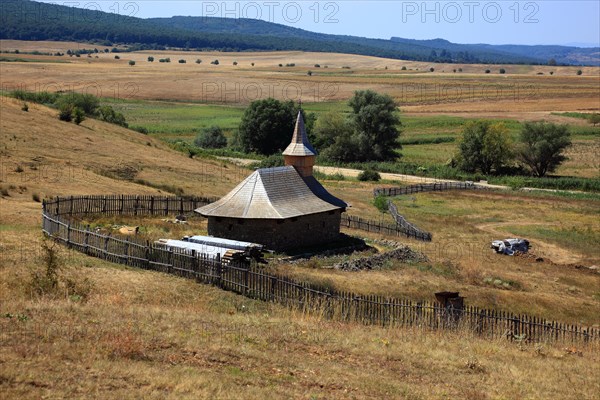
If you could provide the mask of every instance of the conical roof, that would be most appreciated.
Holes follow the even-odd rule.
[[[310,143],[307,136],[305,128],[304,122],[301,111],[299,111],[293,135],[291,142],[285,150],[284,149],[283,155],[294,156],[315,156],[317,153]]]
[[[314,178],[308,182],[302,178],[292,166],[258,169],[220,200],[202,207],[194,211],[204,216],[258,219],[283,219],[324,212],[345,208],[347,204],[328,193]]]

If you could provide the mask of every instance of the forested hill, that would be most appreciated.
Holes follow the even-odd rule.
[[[133,49],[175,47],[191,49],[237,51],[299,50],[356,54],[401,59],[437,62],[484,63],[535,63],[545,64],[552,58],[558,63],[600,65],[600,50],[560,46],[504,46],[455,44],[444,40],[416,40],[396,38],[388,40],[316,33],[283,25],[252,19],[230,19],[206,17],[182,17],[143,19],[104,12],[25,0],[3,0],[0,4],[0,39],[82,41],[98,42],[105,45],[120,44],[134,45]]]

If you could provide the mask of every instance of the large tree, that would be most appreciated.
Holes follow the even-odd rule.
[[[566,158],[562,152],[571,145],[570,133],[566,125],[558,125],[551,123],[537,122],[535,123],[525,123],[520,134],[520,146],[518,152],[518,158],[533,174],[541,177],[555,170]]]
[[[397,127],[400,123],[396,104],[390,96],[385,94],[380,94],[371,90],[366,90],[362,91],[356,91],[353,97],[348,104],[352,108],[351,121],[358,146],[360,157],[360,161],[370,161],[393,160],[397,158],[399,154],[394,150],[401,149],[398,140],[400,133]]]
[[[458,159],[460,168],[468,172],[474,172],[478,170],[485,174],[496,172],[513,158],[512,144],[506,128],[503,123],[492,123],[488,121],[470,121],[466,125],[463,131],[463,136],[459,146],[459,150]]]
[[[250,105],[245,111],[241,121],[237,140],[242,150],[246,152],[255,152],[260,154],[269,155],[282,151],[290,142],[294,128],[298,111],[297,106],[291,101],[284,102],[271,98],[254,101]],[[309,118],[305,118],[307,133],[309,136],[313,118],[309,116]]]

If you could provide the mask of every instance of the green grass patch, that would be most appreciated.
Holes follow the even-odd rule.
[[[535,239],[551,242],[565,248],[578,250],[585,254],[589,254],[591,249],[595,249],[600,241],[600,230],[594,228],[590,226],[551,226],[528,226],[510,226],[504,227],[505,230],[512,233],[517,236],[526,237],[531,240],[534,247],[535,245]]]
[[[122,113],[130,125],[145,128],[149,133],[165,139],[173,139],[173,136],[185,136],[189,139],[193,139],[200,130],[215,125],[219,126],[223,129],[226,136],[231,136],[232,132],[238,128],[244,108],[237,106],[212,105],[158,101],[147,101],[102,99],[102,104],[110,104],[117,111]]]

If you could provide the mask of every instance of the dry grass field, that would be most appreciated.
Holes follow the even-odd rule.
[[[32,275],[44,269],[39,199],[58,195],[183,193],[189,195],[223,195],[250,172],[216,159],[191,159],[152,137],[91,119],[78,126],[57,120],[56,110],[29,103],[29,112],[21,111],[21,102],[0,96],[0,392],[3,398],[95,398],[341,399],[518,399],[594,399],[600,390],[600,348],[594,347],[541,344],[522,345],[505,341],[484,341],[464,331],[437,333],[406,329],[388,329],[327,321],[167,275],[122,267],[59,248],[58,289],[50,295],[36,295]],[[459,290],[468,303],[591,325],[600,324],[600,276],[572,265],[598,263],[599,201],[507,193],[437,193],[394,199],[409,219],[434,233],[434,242],[427,244],[399,239],[429,256],[431,264],[395,264],[384,270],[355,273],[332,271],[313,261],[292,268],[270,266],[298,277],[364,293],[383,293],[403,297],[431,299],[435,290]],[[233,57],[237,57],[240,82],[250,82],[260,74],[268,81],[308,82],[307,67],[317,62],[340,74],[326,79],[343,82],[342,98],[357,87],[394,88],[386,79],[404,80],[403,62],[319,53],[315,62],[310,54],[260,54],[254,69],[247,66],[253,54],[171,53],[172,64],[146,63],[147,53],[121,53],[121,61],[109,54],[97,59],[65,59],[72,63],[0,62],[1,86],[54,82],[59,86],[97,81],[102,87],[137,82],[139,89],[134,98],[200,100],[196,88],[203,77],[231,78]],[[553,78],[519,67],[523,81],[560,78],[556,93],[530,109],[532,113],[599,109],[593,94],[598,69],[584,69],[584,77],[571,76],[571,70],[558,68]],[[372,184],[349,181],[326,181],[324,185],[336,195],[352,203],[351,213],[374,219],[384,218],[371,203]],[[499,234],[530,235],[534,252],[545,261],[496,256],[485,246]],[[179,235],[183,232],[161,221],[105,219],[103,223],[145,223],[150,235]],[[2,49],[63,51],[57,44],[1,41]],[[452,72],[425,74],[407,70],[406,79],[453,78]],[[364,68],[365,77],[347,85],[345,65]],[[271,63],[296,62],[297,68],[285,68],[275,77]],[[486,278],[501,279],[511,287],[502,289],[492,286]],[[379,236],[347,231],[354,235],[375,239]],[[219,67],[209,65],[212,56],[222,61]],[[127,64],[128,57],[138,57],[135,67]],[[520,113],[511,101],[505,108]],[[188,63],[179,65],[177,59],[187,57]],[[395,67],[395,77],[385,77]],[[19,58],[42,58],[21,54]]]
[[[59,122],[51,109],[33,105],[27,113],[20,110],[20,103],[5,99],[1,104],[2,160],[10,160],[0,183],[9,192],[0,199],[0,390],[6,399],[99,397],[108,399],[137,398],[177,398],[260,399],[268,398],[339,399],[432,399],[455,398],[474,399],[535,398],[593,399],[597,391],[600,359],[596,348],[541,344],[524,346],[504,341],[484,341],[464,331],[437,333],[342,324],[288,311],[272,304],[258,302],[189,281],[157,273],[121,267],[60,248],[59,290],[52,295],[39,296],[33,293],[32,273],[44,268],[39,226],[40,206],[31,196],[84,193],[159,193],[156,189],[93,172],[112,166],[111,155],[139,166],[156,182],[176,182],[189,193],[222,194],[234,184],[235,175],[248,173],[228,166],[231,181],[223,182],[213,168],[200,180],[210,162],[186,158],[137,133],[89,119],[80,126]],[[593,300],[583,300],[589,291],[578,287],[579,295],[562,295],[565,278],[582,287],[596,285],[598,279],[574,270],[523,264],[518,280],[547,283],[548,297],[536,290],[524,293],[507,291],[525,302],[574,302],[574,312],[584,319]],[[361,276],[364,286],[356,289],[369,292],[375,284],[393,290],[401,275],[416,285],[442,284],[435,274],[408,266],[367,274],[346,274],[349,281]],[[357,213],[374,214],[365,195],[372,187],[366,184],[327,182],[334,193],[354,201]],[[64,170],[71,166],[87,171],[83,177],[78,172],[37,179],[33,172]],[[500,308],[507,297],[501,290],[489,289]],[[467,302],[485,291],[469,285]],[[501,276],[517,276],[517,263]],[[12,169],[15,162],[25,169],[19,173]],[[330,273],[336,280],[344,274]],[[450,276],[449,284],[459,282]]]
[[[31,90],[69,90],[86,91],[102,97],[125,99],[167,100],[230,104],[246,104],[255,99],[269,97],[316,102],[347,100],[355,90],[369,88],[392,95],[404,111],[412,113],[445,113],[493,115],[500,113],[518,113],[521,119],[536,119],[553,111],[600,111],[599,83],[600,67],[573,67],[437,64],[328,53],[287,52],[241,53],[162,51],[118,52],[119,60],[114,59],[116,53],[101,53],[87,57],[19,55],[6,55],[33,62],[1,62],[0,85],[5,89],[21,87]],[[67,50],[81,48],[92,49],[99,46],[73,43],[27,42],[3,40],[0,44],[1,51]],[[170,58],[171,63],[160,63],[159,58]],[[155,62],[147,62],[147,56],[154,56]],[[582,69],[584,75],[576,76],[577,69]],[[499,68],[504,68],[507,74],[499,74]],[[219,60],[219,65],[211,65],[213,60]],[[137,62],[133,67],[128,64],[130,60]],[[199,58],[203,63],[194,63]]]

